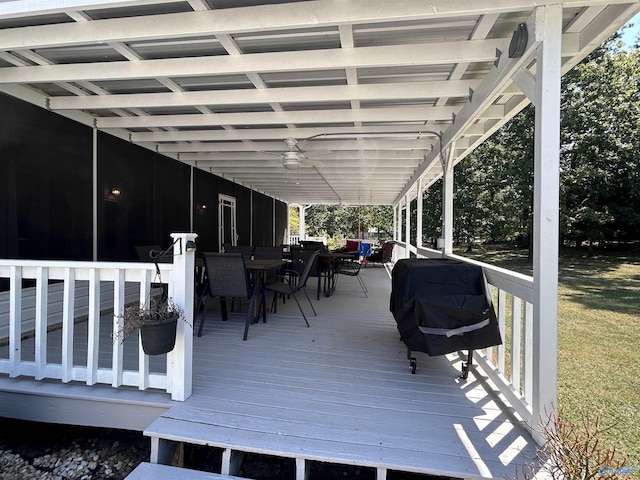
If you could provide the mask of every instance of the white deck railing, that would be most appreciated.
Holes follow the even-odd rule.
[[[148,358],[139,347],[138,368],[124,368],[123,345],[118,342],[110,342],[111,368],[98,367],[98,354],[100,347],[100,333],[101,311],[121,312],[127,303],[145,302],[151,291],[151,284],[157,281],[155,264],[149,263],[64,262],[58,261],[0,260],[0,279],[9,279],[10,291],[0,294],[0,340],[7,339],[9,347],[6,358],[0,357],[0,372],[12,377],[26,376],[38,379],[57,379],[63,382],[78,381],[91,385],[99,383],[114,386],[133,386],[143,390],[149,388],[162,389],[171,394],[173,400],[184,400],[191,395],[193,324],[179,321],[176,347],[166,357],[166,373],[150,372]],[[475,352],[474,361],[496,385],[526,423],[531,425],[532,383],[533,358],[532,353],[533,281],[531,277],[457,256],[450,257],[481,266],[493,293],[503,344],[497,347]],[[194,279],[195,256],[192,252],[182,252],[178,242],[174,247],[174,263],[159,263],[162,282],[168,284],[169,296],[184,309],[187,318],[193,319]],[[80,365],[74,357],[74,326],[79,317],[87,320],[86,352],[86,362]],[[60,325],[62,332],[62,359],[56,363],[48,360],[47,329],[54,323]],[[35,359],[23,359],[21,337],[30,331],[35,340]],[[410,248],[419,257],[441,258],[442,253],[436,250]],[[408,256],[406,246],[400,242],[394,249],[394,260]],[[187,240],[195,238],[195,234],[173,234],[185,245]],[[117,332],[118,325],[114,318],[110,328]],[[34,285],[23,289],[24,280]]]
[[[166,355],[166,369],[161,373],[149,371],[149,359],[139,345],[137,367],[125,369],[123,342],[100,339],[100,325],[106,311],[111,312],[111,332],[117,332],[120,319],[115,318],[115,313],[122,312],[127,303],[145,303],[149,298],[152,283],[158,282],[156,268],[153,263],[126,263],[25,260],[0,260],[0,279],[9,279],[10,290],[0,294],[0,339],[8,343],[8,352],[0,361],[0,372],[12,377],[25,376],[39,380],[56,379],[64,382],[79,381],[88,385],[109,384],[115,388],[122,386],[132,386],[143,390],[148,388],[161,389],[171,394],[173,400],[183,401],[191,395],[193,328],[192,324],[193,312],[195,254],[182,249],[186,242],[195,238],[196,234],[174,234],[174,263],[159,263],[161,282],[168,284],[168,292],[173,301],[183,309],[188,322],[178,322],[176,345],[173,351]],[[58,363],[48,358],[47,331],[54,325],[61,329],[61,359]],[[35,355],[22,355],[22,335],[34,335]],[[79,339],[73,335],[77,321],[87,319],[87,335]],[[99,352],[109,349],[111,354],[111,367],[99,366]],[[81,360],[73,353],[76,347],[87,352]]]
[[[532,389],[533,365],[536,360],[532,354],[533,324],[533,277],[521,274],[456,255],[451,255],[447,257],[481,266],[492,294],[503,343],[496,347],[474,351],[474,362],[496,386],[527,425],[531,427],[536,425],[531,406],[534,393]],[[403,242],[394,247],[394,260],[409,257],[409,250],[421,258],[442,258],[442,251],[423,248],[408,247]]]

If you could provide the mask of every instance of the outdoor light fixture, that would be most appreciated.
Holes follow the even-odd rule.
[[[207,211],[207,207],[208,208],[206,204],[198,204],[196,207],[196,213],[199,215],[205,215]]]
[[[115,187],[111,189],[111,194],[115,196],[119,196],[121,194],[121,190],[119,188]]]

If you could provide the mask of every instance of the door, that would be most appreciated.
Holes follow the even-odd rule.
[[[237,245],[236,220],[236,199],[227,195],[219,194],[219,252],[223,251],[223,245],[226,244]]]

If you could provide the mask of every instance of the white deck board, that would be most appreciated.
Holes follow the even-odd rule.
[[[389,311],[390,279],[383,268],[368,268],[360,271],[371,293],[365,299],[355,279],[341,279],[334,297],[317,300],[311,297],[319,316],[309,315],[310,328],[306,327],[293,300],[278,305],[278,314],[268,314],[267,322],[251,325],[247,341],[242,342],[243,313],[231,313],[228,322],[222,322],[215,311],[208,316],[203,337],[195,339],[194,394],[186,402],[174,405],[145,431],[149,436],[279,456],[467,478],[513,476],[519,464],[532,462],[535,455],[535,446],[529,435],[471,372],[468,381],[459,380],[460,362],[457,356],[429,357],[418,352],[418,372],[410,375],[405,346],[399,339],[395,322]],[[299,298],[306,313],[310,311],[306,298]]]

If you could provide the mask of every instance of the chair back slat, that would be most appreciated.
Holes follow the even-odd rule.
[[[223,253],[203,252],[209,292],[210,296],[239,297],[249,298],[250,294],[248,278],[243,254],[239,253]]]
[[[311,274],[316,264],[317,258],[320,254],[320,251],[316,250],[311,255],[308,259],[301,274],[298,282],[299,288],[303,287]]]
[[[295,271],[299,274],[301,274],[308,262],[310,257],[315,252],[319,250],[314,247],[304,247],[296,245],[291,245],[291,258],[292,262],[289,268]]]

